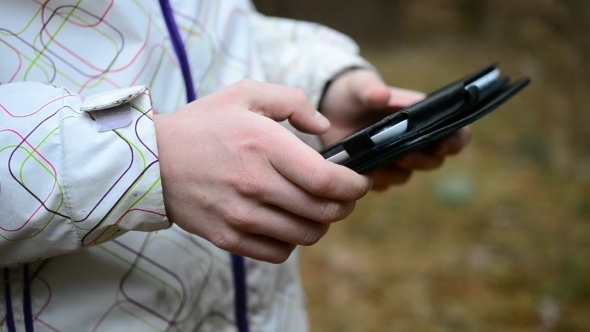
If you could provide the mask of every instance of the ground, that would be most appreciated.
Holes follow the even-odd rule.
[[[557,106],[553,82],[537,78],[542,74],[526,52],[506,49],[500,51],[477,48],[467,42],[459,45],[444,43],[406,49],[367,51],[364,55],[377,66],[389,84],[429,91],[495,60],[501,60],[503,68],[515,76],[529,73],[534,82],[526,91],[474,125],[472,142],[463,153],[450,159],[436,172],[416,173],[407,185],[389,190],[383,194],[372,194],[360,201],[351,217],[332,226],[327,236],[315,246],[302,249],[302,270],[312,328],[318,331],[590,331],[590,174],[590,166],[579,158],[572,157],[567,144],[556,141],[563,129],[552,125],[548,114],[567,114],[567,109],[549,109]]]

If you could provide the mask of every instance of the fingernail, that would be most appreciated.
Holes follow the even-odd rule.
[[[328,119],[320,113],[321,112],[316,111],[315,119],[317,123],[321,125],[322,127],[326,128],[330,126],[330,123]]]

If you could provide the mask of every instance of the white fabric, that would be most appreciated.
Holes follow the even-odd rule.
[[[0,161],[0,261],[2,285],[9,285],[9,294],[0,286],[0,332],[8,331],[7,313],[12,311],[17,331],[24,331],[23,263],[29,263],[35,331],[235,331],[232,279],[229,255],[202,239],[168,224],[163,206],[152,107],[158,112],[171,112],[186,103],[184,83],[157,0],[56,0],[50,1],[0,0]],[[357,46],[346,37],[318,25],[260,16],[246,0],[177,0],[171,2],[189,58],[197,96],[207,95],[241,79],[248,78],[299,87],[316,103],[326,80],[345,67],[367,65],[357,54]],[[307,321],[295,254],[281,266],[246,259],[251,331],[307,331]],[[130,110],[131,122],[95,122],[99,109],[118,115],[120,104]],[[132,87],[144,85],[150,89],[140,91]]]

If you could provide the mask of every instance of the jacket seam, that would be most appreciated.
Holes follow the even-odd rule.
[[[73,211],[70,198],[69,199],[68,190],[69,188],[66,179],[66,175],[67,173],[66,168],[64,147],[65,141],[63,134],[62,122],[63,118],[63,111],[60,111],[60,117],[59,132],[61,155],[62,172],[63,176],[61,181],[64,189],[64,195],[68,212],[70,224],[71,224],[76,234],[78,241],[80,247],[84,247],[81,236],[74,222],[73,215]],[[65,106],[65,96],[68,90],[62,89],[62,100],[61,109],[63,110]]]

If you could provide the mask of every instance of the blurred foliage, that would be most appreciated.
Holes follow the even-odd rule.
[[[361,201],[350,218],[333,226],[327,236],[315,246],[303,250],[302,267],[313,331],[590,331],[590,113],[588,109],[590,102],[590,1],[576,0],[372,0],[354,1],[320,0],[255,0],[259,10],[268,14],[320,22],[348,34],[360,44],[365,57],[375,64],[387,81],[393,85],[429,91],[493,61],[500,61],[503,70],[513,76],[530,75],[534,82],[527,90],[473,126],[473,139],[468,148],[436,172],[416,174],[409,183],[382,194],[373,194]]]
[[[396,52],[403,49],[436,45],[453,49],[458,62],[473,54],[458,46],[459,42],[465,47],[474,48],[481,54],[492,60],[498,59],[516,74],[526,73],[536,79],[536,84],[550,85],[553,93],[541,96],[544,100],[544,106],[535,110],[532,121],[550,132],[552,142],[560,144],[561,158],[579,158],[590,159],[590,114],[587,110],[590,99],[590,63],[587,58],[590,53],[590,2],[582,0],[522,0],[508,1],[486,0],[366,0],[362,1],[314,0],[256,0],[256,4],[262,12],[274,15],[301,19],[323,23],[351,36],[366,50],[372,50]]]

